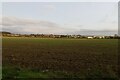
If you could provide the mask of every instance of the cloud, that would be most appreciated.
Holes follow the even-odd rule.
[[[108,23],[113,24],[117,24],[118,23],[117,19],[118,21],[117,16],[108,15],[106,14],[103,19],[102,19],[98,22],[103,23]]]
[[[117,33],[117,29],[106,29],[108,28],[104,29],[99,29],[101,30],[95,29],[97,30],[90,28],[92,29],[88,28],[90,29],[83,27],[86,25],[79,25],[73,26],[75,25],[69,25],[72,23],[65,25],[61,25],[50,21],[38,20],[30,19],[26,19],[15,17],[7,16],[3,16],[2,19],[2,21],[0,21],[0,27],[2,24],[2,30],[4,31],[8,31],[14,33],[33,34],[31,33],[39,34],[37,33],[44,34],[74,34],[89,35],[110,35],[115,34]]]
[[[43,15],[47,15],[45,16],[53,14],[56,10],[56,6],[52,4],[45,4],[43,5],[44,4],[40,5],[40,8],[36,8],[38,13]],[[42,8],[42,12],[41,10]],[[38,7],[39,7],[39,6],[38,5]]]
[[[29,19],[25,19],[16,17],[4,16],[2,17],[2,21],[0,21],[0,25],[2,25],[3,32],[4,31],[9,31],[15,33],[39,33],[52,34],[50,33],[55,34],[61,34],[66,32],[67,31],[68,32],[72,29],[66,29],[62,27],[60,27],[60,25],[50,21],[39,20]]]
[[[112,30],[108,29],[100,30],[94,30],[90,29],[92,30],[88,29],[80,29],[80,30],[73,32],[73,34],[77,34],[86,35],[113,35],[118,33],[118,30]]]
[[[105,14],[103,18],[98,22],[102,23],[106,23],[117,24],[118,22],[118,10],[119,12],[118,7],[119,5],[116,3],[114,3],[111,7],[110,12]]]
[[[51,4],[52,5],[48,4],[46,5],[42,5],[45,9],[50,10],[55,10],[57,8],[55,6]]]
[[[23,26],[34,25],[38,26],[51,27],[57,27],[58,25],[52,22],[46,21],[40,20],[42,21],[30,19],[25,19],[14,17],[10,17],[6,16],[8,17],[4,16],[2,18],[3,22],[2,23],[3,26]]]

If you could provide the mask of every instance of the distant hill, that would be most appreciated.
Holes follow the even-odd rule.
[[[2,31],[4,32],[0,32],[0,34],[12,34],[10,32]]]

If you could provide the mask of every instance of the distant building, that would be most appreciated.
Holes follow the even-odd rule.
[[[89,39],[93,39],[93,37],[91,36],[86,37]]]
[[[100,40],[101,39],[105,38],[105,36],[99,36]]]
[[[61,38],[61,35],[53,35],[53,38]]]

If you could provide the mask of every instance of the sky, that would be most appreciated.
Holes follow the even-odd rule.
[[[35,33],[36,34],[72,34],[91,35],[113,35],[117,33],[118,31],[118,3],[116,2],[6,2],[2,3],[2,12],[0,12],[0,14],[2,13],[1,18],[2,16],[2,21],[0,21],[0,25],[2,25],[2,30],[4,31],[8,31],[14,33],[31,34]]]

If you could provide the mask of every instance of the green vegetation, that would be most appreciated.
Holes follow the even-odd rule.
[[[116,39],[59,39],[33,38],[22,38],[15,37],[17,38],[11,37],[13,38],[5,37],[7,38],[3,38],[3,46],[2,50],[3,54],[3,78],[84,78],[108,78],[113,79],[117,78],[117,66],[118,68],[117,61],[117,54],[118,40]]]

